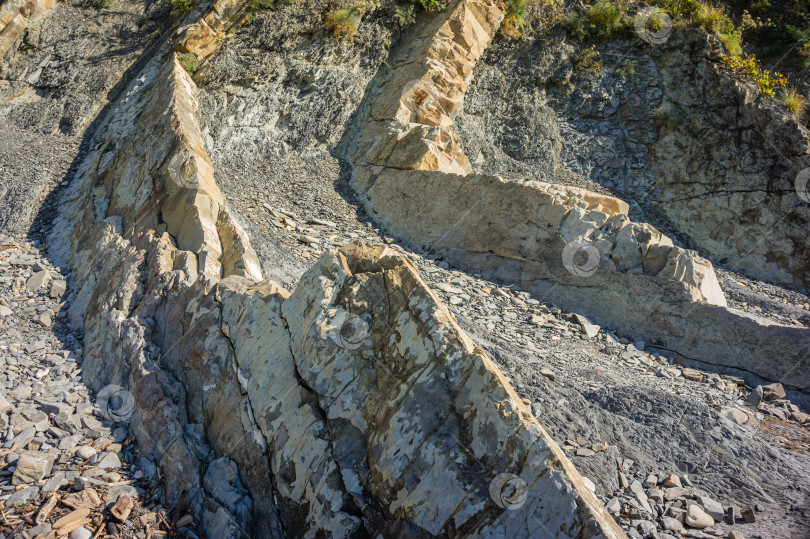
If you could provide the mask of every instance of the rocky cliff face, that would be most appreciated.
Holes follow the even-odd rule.
[[[687,360],[806,391],[810,382],[810,330],[731,309],[711,262],[639,219],[656,204],[640,196],[640,207],[619,198],[629,189],[587,173],[609,190],[573,173],[566,136],[597,156],[600,144],[568,132],[555,109],[593,86],[560,84],[553,101],[530,106],[500,94],[514,121],[488,115],[503,76],[486,60],[513,47],[496,41],[503,6],[488,0],[453,0],[447,9],[403,31],[383,16],[391,6],[368,6],[359,16],[368,29],[354,41],[337,41],[320,28],[326,3],[296,4],[252,18],[247,1],[220,0],[197,5],[178,24],[143,22],[123,65],[101,67],[105,80],[91,85],[65,65],[44,62],[67,77],[53,92],[40,91],[45,70],[22,76],[61,46],[49,42],[84,8],[65,4],[65,24],[49,28],[39,47],[25,48],[31,33],[19,32],[6,56],[5,121],[26,133],[67,137],[85,129],[82,145],[58,198],[57,217],[48,229],[49,254],[72,275],[67,317],[84,336],[83,377],[92,389],[121,385],[133,398],[130,427],[142,455],[155,464],[163,479],[162,504],[191,507],[200,530],[210,537],[506,536],[624,537],[626,528],[654,534],[657,527],[722,528],[726,509],[711,497],[726,493],[730,483],[714,477],[724,467],[736,486],[751,466],[774,475],[752,490],[727,494],[734,504],[764,503],[774,511],[806,498],[803,478],[777,493],[773,489],[808,467],[806,456],[772,446],[750,432],[735,377],[717,378],[711,394],[685,386],[696,399],[723,402],[722,418],[704,403],[680,403],[697,430],[673,428],[672,450],[653,455],[659,435],[627,436],[639,411],[620,404],[623,388],[600,392],[596,384],[568,390],[546,385],[556,378],[548,369],[523,377],[526,357],[493,337],[497,319],[527,335],[526,322],[557,328],[561,309],[576,310],[583,340],[600,335],[600,323],[637,339],[620,357],[656,367],[668,386],[675,373],[697,383],[711,378],[682,365]],[[514,286],[497,290],[516,305],[485,319],[486,331],[456,317],[433,288],[449,293],[450,307],[474,302],[461,288],[484,279]],[[685,491],[659,471],[693,472],[679,447],[707,447],[726,464],[709,464],[704,490]],[[635,150],[651,163],[679,145],[665,137],[698,136],[651,129]],[[426,249],[468,274],[436,285],[420,252]],[[619,457],[619,450],[653,471],[648,493],[626,477],[635,460]],[[30,210],[14,202],[34,191],[18,190],[1,213],[28,226]],[[665,174],[649,174],[662,202],[679,194]],[[686,204],[663,223],[691,222],[704,206]],[[660,387],[641,408],[678,406]],[[49,181],[37,178],[21,187],[47,193]],[[63,112],[81,92],[85,103],[72,117]],[[750,464],[716,449],[723,439]],[[569,123],[584,132],[588,105]],[[799,529],[804,513],[789,518],[780,530]],[[807,422],[798,409],[788,408],[784,421]],[[604,111],[604,129],[627,111]],[[775,261],[774,266],[792,276],[800,266]],[[154,15],[159,7],[132,5],[126,9]],[[603,330],[604,346],[597,357],[619,340]],[[569,398],[583,416],[561,413]],[[766,400],[780,400],[781,385],[768,389]],[[643,339],[666,354],[645,355]],[[521,178],[500,178],[526,162]],[[523,71],[508,84],[527,87]],[[373,221],[383,229],[382,236],[368,235]],[[376,236],[377,246],[354,240]],[[486,133],[474,128],[492,121]]]
[[[650,220],[717,261],[757,278],[798,288],[808,287],[808,260],[804,246],[810,208],[795,186],[798,175],[810,165],[810,132],[771,100],[758,98],[754,85],[732,79],[716,63],[724,52],[718,39],[699,30],[676,31],[664,45],[651,48],[639,40],[612,42],[601,46],[601,65],[592,73],[574,68],[579,50],[557,33],[552,37],[501,43],[487,52],[477,71],[458,121],[461,140],[477,171],[524,178],[528,174],[544,180],[582,185],[584,178],[633,203],[634,217]]]

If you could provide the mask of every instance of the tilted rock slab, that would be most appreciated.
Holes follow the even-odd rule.
[[[39,18],[54,5],[55,0],[6,0],[0,7],[0,60],[12,49],[31,21]]]
[[[458,138],[449,128],[461,105],[473,67],[496,33],[503,18],[500,2],[492,0],[454,0],[445,10],[409,38],[408,44],[390,64],[390,80],[369,92],[375,95],[366,112],[368,118],[361,135],[349,151],[355,164],[355,183],[368,176],[367,167],[377,168],[383,166],[414,170],[438,170],[463,174],[471,171],[470,162],[460,149]]]
[[[200,60],[204,60],[219,50],[231,30],[238,28],[248,18],[251,0],[217,0],[204,16],[179,29],[176,33],[176,39],[174,45],[175,50],[182,53],[192,53]]]
[[[499,177],[473,174],[449,127],[460,106],[471,69],[499,27],[499,11],[482,0],[452,2],[446,15],[418,34],[412,47],[404,51],[381,88],[370,90],[358,139],[347,151],[354,165],[352,185],[363,196],[368,211],[392,233],[417,245],[439,250],[463,267],[505,282],[519,282],[523,288],[570,310],[585,312],[599,322],[701,362],[728,367],[804,389],[810,387],[810,330],[780,325],[726,308],[727,303],[710,262],[679,246],[649,224],[630,222],[625,202],[579,189],[528,181],[503,180]]]
[[[388,169],[379,176],[368,193],[371,206],[387,229],[408,241],[445,252],[448,259],[472,271],[505,282],[514,282],[537,297],[550,299],[564,309],[587,313],[600,324],[619,328],[651,344],[677,351],[689,359],[740,370],[802,389],[810,389],[810,329],[784,326],[727,307],[710,263],[693,252],[671,246],[671,241],[649,225],[633,223],[621,212],[610,212],[586,191],[535,182],[509,181],[486,175],[460,175]]]
[[[135,403],[129,420],[142,452],[156,462],[164,476],[166,504],[184,503],[196,513],[209,537],[349,536],[367,529],[393,535],[495,535],[581,537],[625,537],[572,466],[487,357],[475,347],[407,261],[388,250],[357,246],[326,255],[301,281],[293,295],[261,278],[248,239],[228,211],[199,138],[194,84],[170,52],[150,61],[109,114],[63,200],[51,239],[52,254],[72,270],[71,322],[85,331],[84,377],[97,390],[111,384],[129,389]],[[354,320],[361,331],[343,334],[347,321]]]

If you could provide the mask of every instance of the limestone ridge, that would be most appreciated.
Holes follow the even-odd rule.
[[[534,536],[540,527],[565,536],[625,536],[488,357],[473,345],[410,264],[393,252],[359,245],[326,255],[305,277],[292,295],[262,277],[245,233],[229,213],[200,140],[194,82],[166,49],[146,65],[109,113],[64,198],[51,239],[53,253],[70,271],[78,289],[71,303],[70,321],[85,332],[84,374],[96,390],[112,382],[130,389],[137,405],[130,424],[143,452],[155,460],[164,474],[167,503],[189,500],[210,537],[352,535],[363,524],[396,535],[457,534]],[[333,338],[339,314],[365,315],[370,328],[359,347],[342,346]],[[492,494],[491,482],[505,472],[526,485],[526,498],[510,510]],[[228,457],[239,467],[241,480],[222,483],[207,479],[223,465],[217,456]]]
[[[8,51],[14,47],[17,41],[31,22],[43,16],[54,4],[56,0],[9,0],[0,5],[0,60],[4,57]]]
[[[649,224],[630,222],[625,201],[575,188],[554,186],[543,182],[505,180],[496,176],[470,174],[470,165],[449,127],[462,102],[471,70],[497,30],[502,15],[496,6],[480,0],[455,1],[442,16],[420,32],[392,64],[390,76],[368,92],[359,138],[345,151],[354,165],[352,184],[364,196],[367,209],[396,236],[441,251],[461,267],[508,282],[519,282],[522,287],[567,309],[585,311],[604,324],[631,332],[695,360],[748,372],[800,388],[810,387],[810,330],[783,326],[729,309],[710,262],[691,251],[674,246],[671,240]],[[578,267],[565,252],[585,252],[593,262]]]

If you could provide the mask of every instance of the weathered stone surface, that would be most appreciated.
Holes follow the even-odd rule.
[[[385,169],[368,192],[370,206],[387,228],[404,239],[445,251],[449,260],[496,280],[521,283],[521,288],[573,311],[588,313],[598,324],[624,328],[648,342],[656,342],[694,360],[746,370],[767,379],[783,379],[783,383],[801,388],[808,387],[810,365],[804,360],[810,345],[810,331],[804,328],[783,326],[727,307],[709,262],[677,247],[667,247],[666,263],[657,276],[645,273],[643,254],[652,255],[656,244],[639,243],[639,265],[622,272],[612,256],[622,230],[631,224],[625,215],[581,209],[573,192],[565,199],[540,182],[518,182],[485,175],[462,176],[425,171],[405,171]],[[587,242],[577,243],[567,230],[581,231],[582,227],[592,230]],[[529,223],[523,227],[513,227],[514,222]],[[652,235],[641,238],[651,242]]]
[[[477,172],[558,181],[592,182],[639,204],[650,215],[662,213],[669,230],[689,239],[707,255],[753,277],[807,289],[810,260],[805,247],[810,208],[795,184],[800,173],[810,166],[810,132],[776,101],[760,97],[755,84],[730,75],[719,60],[725,52],[717,37],[696,27],[672,31],[665,46],[639,51],[634,41],[610,41],[597,46],[602,67],[592,74],[576,65],[581,49],[568,39],[502,40],[491,46],[484,62],[478,62],[462,110],[454,127]],[[635,68],[632,77],[620,74],[628,55],[633,55]]]
[[[235,30],[246,20],[249,15],[250,0],[217,0],[202,18],[183,27],[178,31],[174,47],[176,51],[194,54],[198,59],[203,60],[218,50],[227,37],[230,30]]]
[[[30,22],[39,18],[54,5],[55,0],[10,0],[0,5],[0,59],[12,48],[23,33]]]
[[[17,485],[36,482],[48,476],[53,465],[53,458],[43,453],[30,452],[22,454],[16,462],[16,468],[13,475],[12,484]]]

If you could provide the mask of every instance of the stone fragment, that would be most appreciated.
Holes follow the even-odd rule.
[[[601,328],[598,325],[591,323],[588,319],[581,315],[575,313],[574,317],[582,328],[587,337],[593,339],[598,335]]]
[[[55,280],[51,282],[49,294],[52,299],[59,299],[63,297],[66,292],[66,281],[62,280]]]
[[[117,469],[121,467],[121,462],[117,454],[109,452],[105,453],[100,462],[98,462],[97,467],[104,469]]]
[[[715,522],[713,518],[701,509],[699,505],[695,504],[691,504],[687,509],[685,520],[686,525],[695,528],[702,529],[708,527],[713,526]]]
[[[758,386],[753,390],[752,390],[748,397],[748,403],[752,406],[756,408],[760,405],[763,399],[764,393],[762,386]]]
[[[12,407],[11,403],[0,393],[0,414],[3,414],[11,409]]]
[[[661,523],[664,529],[668,531],[673,531],[677,532],[683,530],[683,525],[678,519],[667,516],[663,516],[661,519]]]
[[[764,400],[769,401],[783,399],[785,398],[786,394],[782,384],[778,383],[774,383],[762,386],[763,392]]]
[[[745,536],[740,532],[736,530],[733,530],[729,532],[728,539],[745,539]]]
[[[657,526],[652,521],[642,520],[637,524],[636,529],[644,536],[650,536],[657,531]]]
[[[716,521],[720,521],[724,520],[725,512],[722,505],[715,500],[707,496],[698,496],[698,501],[702,506],[704,511]]]
[[[41,313],[34,318],[34,322],[38,325],[42,327],[50,327],[52,324],[52,320],[50,316],[46,313]]]
[[[43,485],[41,489],[43,493],[50,493],[54,492],[58,490],[63,486],[68,484],[68,482],[65,478],[65,473],[59,473],[52,477],[47,480]]]
[[[748,422],[749,418],[747,414],[741,410],[736,408],[724,407],[720,412],[722,416],[739,425],[742,425]]]
[[[662,482],[663,486],[668,488],[675,487],[682,488],[682,484],[680,480],[677,475],[671,474],[665,478]]]
[[[134,506],[133,500],[127,495],[125,494],[120,496],[114,506],[110,509],[110,513],[119,521],[124,522],[127,520]]]
[[[682,372],[683,377],[696,382],[702,382],[705,376],[699,371],[695,369],[689,368],[685,368]]]
[[[298,236],[298,240],[306,244],[318,244],[319,240],[316,238],[312,236],[306,234],[302,234]]]
[[[96,449],[89,446],[81,446],[76,448],[75,455],[84,460],[90,459],[97,453]]]
[[[551,381],[556,381],[556,376],[553,371],[546,369],[540,369],[538,372],[543,376],[550,380]]]
[[[664,494],[665,500],[670,501],[676,500],[685,497],[690,492],[689,489],[676,487],[672,487],[667,489]]]
[[[32,486],[23,488],[12,493],[5,501],[5,507],[18,507],[22,505],[30,503],[38,499],[40,490],[38,486]]]
[[[19,485],[38,481],[49,475],[53,464],[53,460],[44,454],[25,453],[16,461],[16,468],[12,477],[12,484]]]
[[[757,519],[756,518],[753,508],[748,508],[742,512],[742,516],[743,520],[747,523],[755,523]]]
[[[61,502],[64,505],[73,509],[77,509],[86,508],[91,510],[96,508],[102,501],[97,492],[92,488],[86,488],[80,491],[68,494],[62,497]]]
[[[69,539],[93,539],[93,533],[89,530],[83,526],[81,526],[69,533]]]
[[[619,498],[615,497],[606,503],[605,507],[608,512],[612,514],[618,514],[621,508],[621,503]]]
[[[51,273],[47,270],[44,270],[37,272],[28,279],[26,283],[26,286],[29,291],[35,291],[46,285],[50,281],[51,277]]]

